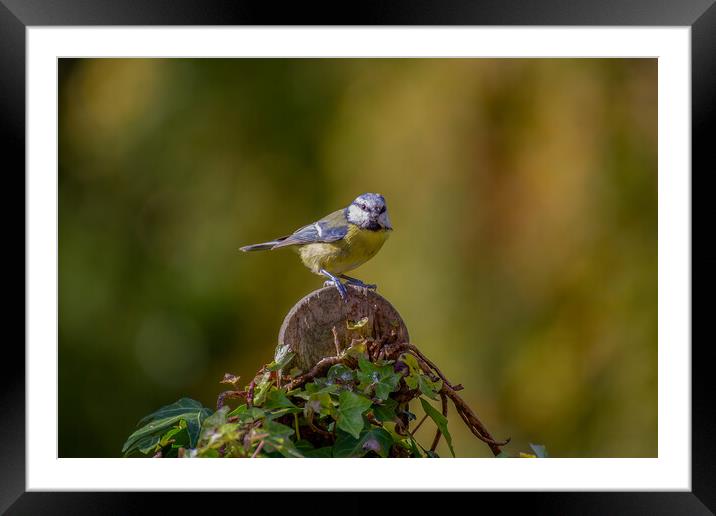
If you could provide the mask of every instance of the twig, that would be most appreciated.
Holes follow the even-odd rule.
[[[510,442],[510,438],[503,441],[496,441],[490,434],[484,425],[465,402],[445,383],[439,393],[444,394],[452,400],[459,414],[473,434],[488,445],[492,451],[494,455],[498,455],[501,451],[500,447],[505,445]]]
[[[407,347],[419,358],[423,360],[443,381],[446,384],[453,390],[459,390],[463,387],[460,385],[453,386],[447,379],[436,365],[425,356],[414,344],[406,343]]]
[[[337,356],[332,357],[326,357],[320,360],[309,372],[297,377],[286,386],[286,390],[290,391],[302,385],[312,379],[320,375],[325,371],[332,366],[342,362],[344,358]]]
[[[310,417],[307,421],[309,428],[317,433],[321,435],[325,438],[331,439],[333,438],[333,434],[322,429],[316,425],[315,424],[313,420],[313,416],[312,413]]]
[[[426,420],[428,416],[427,412],[412,431],[413,434],[418,431],[418,430],[425,420]]]
[[[223,408],[226,398],[235,399],[242,398],[246,399],[247,395],[247,391],[225,391],[220,393],[217,399],[217,410]]]
[[[383,427],[383,423],[377,420],[373,414],[369,412],[366,416],[368,422],[376,426]]]
[[[264,445],[265,441],[261,440],[253,454],[251,458],[256,458],[262,449]]]
[[[248,389],[246,400],[247,401],[247,405],[249,408],[253,406],[254,394],[255,387],[256,383],[255,378],[250,382]]]
[[[340,355],[341,354],[340,343],[337,331],[335,326],[332,327],[332,332],[334,339],[334,344],[336,352],[336,356]]]

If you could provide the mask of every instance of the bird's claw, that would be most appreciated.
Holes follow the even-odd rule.
[[[364,288],[370,290],[377,290],[377,285],[375,284],[366,284],[360,281],[356,282],[348,281],[348,283],[352,285],[360,288]]]
[[[338,280],[328,280],[324,282],[324,286],[328,287],[333,286],[337,289],[340,296],[344,302],[348,302],[348,296],[347,291],[344,285]]]
[[[340,276],[349,284],[360,288],[364,288],[370,290],[377,290],[377,284],[367,284],[358,279],[345,276]]]

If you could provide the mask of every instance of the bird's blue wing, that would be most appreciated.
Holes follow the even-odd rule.
[[[312,243],[328,243],[337,241],[345,237],[348,231],[348,223],[346,219],[344,210],[338,210],[312,224],[302,227],[289,236],[278,239],[278,243],[273,248],[277,248],[295,245],[302,245]]]

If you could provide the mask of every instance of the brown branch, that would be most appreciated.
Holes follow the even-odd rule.
[[[309,372],[294,379],[286,386],[286,390],[290,391],[300,386],[318,376],[322,374],[332,366],[342,362],[344,358],[337,356],[332,357],[326,357],[320,360]]]
[[[333,434],[319,427],[315,424],[313,419],[313,415],[311,413],[311,417],[307,419],[307,423],[310,429],[315,432],[327,439],[333,439]]]
[[[453,386],[447,379],[437,366],[424,355],[414,344],[406,343],[407,348],[413,352],[413,354],[426,363],[443,381],[451,389],[455,391],[461,390],[463,388],[461,385],[457,385]]]
[[[250,383],[249,385],[246,399],[248,408],[253,406],[254,393],[256,382],[255,377]]]
[[[426,419],[427,419],[428,415],[427,413],[426,413],[423,418],[419,421],[415,428],[412,430],[412,434],[413,434],[418,431],[418,430]]]
[[[412,355],[417,359],[421,369],[431,377],[431,379],[436,379],[435,374],[442,380],[443,385],[440,390],[441,398],[443,402],[443,414],[447,415],[447,404],[446,397],[451,399],[458,413],[466,425],[475,436],[489,446],[494,455],[498,455],[501,451],[500,447],[506,445],[510,440],[509,438],[503,441],[496,441],[491,435],[484,425],[468,405],[457,395],[456,391],[463,389],[463,386],[458,384],[453,386],[435,364],[426,357],[415,345],[408,343],[403,343],[397,347],[396,352],[404,352]],[[439,429],[433,441],[433,446],[436,447],[441,436]]]
[[[336,356],[340,355],[342,350],[340,348],[340,341],[338,335],[337,330],[335,326],[332,327],[332,332],[334,339],[334,344],[336,352]]]
[[[247,391],[230,390],[228,391],[224,391],[220,393],[217,399],[217,410],[221,409],[224,405],[226,398],[233,399],[247,398]]]
[[[501,451],[500,447],[505,445],[510,442],[510,438],[503,441],[495,441],[485,426],[464,401],[445,383],[439,392],[445,395],[452,400],[459,414],[465,423],[474,435],[489,446],[496,457]]]
[[[251,458],[256,458],[264,446],[265,442],[266,441],[261,440],[253,454]]]

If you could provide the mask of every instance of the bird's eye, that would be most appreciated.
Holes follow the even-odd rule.
[[[359,204],[360,209],[365,211],[366,209],[367,211],[367,205],[364,203],[360,203],[362,204]]]

